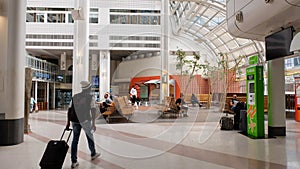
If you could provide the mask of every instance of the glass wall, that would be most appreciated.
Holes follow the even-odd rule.
[[[121,9],[110,9],[110,23],[113,24],[134,24],[153,25],[160,25],[160,11],[158,10],[139,10]]]
[[[26,58],[26,66],[32,68],[33,72],[33,79],[36,79],[51,82],[68,83],[72,83],[72,73],[64,71],[61,71],[59,66],[55,64],[48,62],[44,60],[40,59],[27,55]]]
[[[49,23],[74,23],[74,21],[72,17],[71,12],[74,9],[72,8],[56,8],[36,7],[29,7],[27,8],[26,17],[26,22],[30,22]],[[91,8],[90,11],[90,23],[98,24],[99,22],[99,13],[98,8]]]

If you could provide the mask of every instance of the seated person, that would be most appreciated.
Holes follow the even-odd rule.
[[[182,105],[182,99],[180,98],[178,98],[175,103],[176,103],[177,109],[180,110]]]
[[[113,106],[113,101],[110,97],[108,93],[105,93],[104,98],[105,99],[103,103],[103,104],[105,107],[109,107]]]
[[[202,106],[195,94],[193,93],[191,97],[191,102],[194,107],[194,104],[197,104],[200,108]]]
[[[183,99],[183,95],[181,92],[180,96],[176,101],[176,103],[175,101],[178,111],[180,111],[182,107],[182,109],[183,109],[185,113],[184,112],[184,117],[185,117],[189,116],[187,115],[187,111],[188,107],[182,105],[185,103]]]
[[[112,100],[118,96],[114,96],[111,92],[107,92],[106,95],[107,93],[110,99],[110,100],[114,101]]]
[[[105,99],[101,101],[103,102],[98,102],[96,103],[100,105],[100,112],[103,113],[106,111],[107,111],[107,107],[111,107],[114,106],[114,103],[110,98],[108,93],[105,93],[104,98]],[[107,117],[107,115],[103,115],[104,119],[108,118]]]
[[[240,102],[237,100],[237,96],[238,95],[234,94],[232,99],[231,99],[229,103],[230,107],[231,110],[234,111],[237,104],[238,103]]]

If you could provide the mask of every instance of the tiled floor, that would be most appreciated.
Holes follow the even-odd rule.
[[[86,140],[82,133],[79,148],[79,169],[96,169],[100,168],[111,169],[119,169],[123,168],[130,169],[203,169],[247,168],[252,169],[256,168],[261,169],[265,168],[272,169],[290,168],[295,169],[300,168],[300,124],[291,119],[287,119],[287,136],[270,139],[252,139],[240,134],[236,131],[220,131],[218,124],[218,119],[223,115],[213,110],[208,111],[204,109],[190,109],[188,118],[170,119],[157,119],[158,116],[156,112],[148,111],[137,112],[131,119],[136,123],[106,124],[103,119],[97,120],[97,129],[94,136],[97,146],[97,150],[102,153],[102,157],[91,162]],[[0,147],[0,169],[35,169],[40,168],[39,163],[47,143],[51,139],[59,139],[63,130],[65,127],[66,111],[41,111],[30,115],[30,119],[31,133],[25,136],[23,143],[13,146]],[[71,168],[70,155],[68,152],[63,168]]]

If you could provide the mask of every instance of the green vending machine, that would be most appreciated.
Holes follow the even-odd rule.
[[[261,138],[265,137],[264,130],[264,85],[263,70],[263,66],[251,66],[246,69],[247,85],[247,132],[248,136],[256,138]],[[257,60],[257,56],[250,58],[249,62],[251,64],[255,64],[250,62],[251,61],[256,58]]]

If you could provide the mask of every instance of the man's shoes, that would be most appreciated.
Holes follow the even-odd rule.
[[[91,157],[91,160],[93,160],[97,158],[102,154],[99,153],[97,153]]]
[[[77,162],[73,163],[72,162],[71,168],[75,168],[79,166],[79,163]]]

